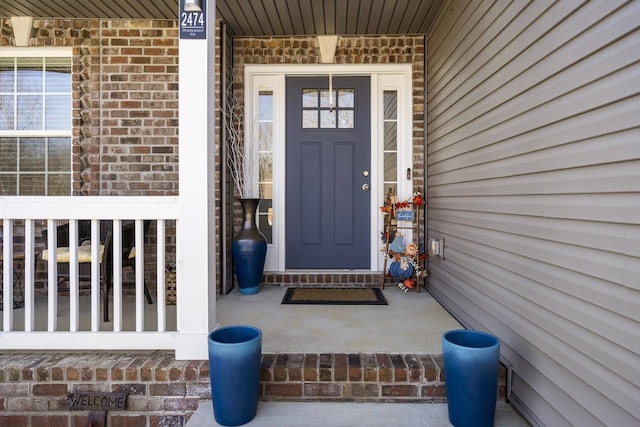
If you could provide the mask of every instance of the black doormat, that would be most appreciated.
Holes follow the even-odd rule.
[[[386,300],[380,289],[376,288],[288,288],[281,303],[283,304],[316,304],[339,305],[388,305]]]

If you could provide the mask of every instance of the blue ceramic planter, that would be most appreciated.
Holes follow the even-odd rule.
[[[266,256],[267,246],[266,240],[257,227],[256,220],[256,212],[260,199],[239,199],[243,209],[243,224],[241,229],[235,237],[232,243],[232,253],[235,270],[240,292],[243,294],[254,294],[258,292],[262,278]]]
[[[210,333],[208,338],[209,364],[214,416],[217,423],[226,426],[236,426],[246,424],[256,416],[259,391],[261,356],[261,346],[262,334],[260,329],[250,326],[234,325],[217,329]]]
[[[455,330],[444,333],[442,339],[445,376],[445,382],[450,422],[456,427],[490,427],[494,425],[498,378],[500,344],[497,337],[483,332],[468,330]]]

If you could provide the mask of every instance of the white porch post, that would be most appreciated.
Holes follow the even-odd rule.
[[[216,309],[215,252],[214,135],[215,29],[215,0],[202,0],[206,5],[206,39],[180,39],[179,44],[179,189],[180,211],[177,223],[177,318],[176,359],[208,359],[207,334],[216,324],[215,313]]]

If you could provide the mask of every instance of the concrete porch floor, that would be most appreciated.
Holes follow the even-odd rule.
[[[406,293],[391,284],[382,291],[389,305],[346,306],[336,305],[281,305],[286,287],[262,287],[258,294],[242,296],[236,288],[229,295],[220,296],[217,302],[217,320],[220,325],[246,324],[258,327],[263,332],[262,353],[412,353],[441,354],[441,336],[444,331],[463,328],[425,289],[418,293],[411,291]]]
[[[387,306],[293,305],[281,305],[286,288],[274,287],[262,287],[256,295],[241,295],[237,289],[217,300],[217,319],[221,326],[236,324],[249,324],[263,331],[262,353],[414,353],[437,354],[442,352],[441,337],[443,332],[463,327],[426,291],[406,293],[394,286],[386,286],[383,293],[388,302]],[[296,426],[340,427],[359,426],[450,427],[447,404],[437,403],[322,402],[317,401],[299,402],[271,402],[259,401],[256,418],[245,425],[267,427],[292,427]],[[530,424],[508,403],[497,401],[495,427],[526,427]],[[217,426],[210,400],[204,400],[189,421],[187,427]]]
[[[389,427],[393,426],[412,427],[452,427],[448,419],[448,409],[446,404],[422,403],[348,403],[326,402],[259,402],[256,417],[244,426],[252,427],[326,427]],[[531,425],[510,405],[503,402],[497,402],[494,427],[527,427]],[[200,427],[221,426],[215,420],[212,407],[212,401],[200,401],[199,408],[187,422],[186,427]]]
[[[263,333],[263,353],[408,353],[441,354],[441,334],[448,330],[462,327],[424,288],[420,293],[414,291],[404,292],[395,286],[388,284],[382,292],[389,303],[381,306],[301,305],[286,305],[280,304],[287,288],[263,286],[256,295],[243,295],[236,289],[227,295],[220,296],[217,301],[216,314],[217,322],[222,326],[236,324],[247,324],[260,328]],[[48,309],[46,296],[37,296],[35,300],[35,331],[47,330],[47,315]],[[57,315],[57,330],[69,331],[69,297],[61,294],[58,298]],[[123,297],[123,331],[135,330],[134,306],[135,298],[130,295]],[[82,295],[79,302],[79,330],[90,330],[90,296]],[[145,303],[145,326],[147,330],[157,329],[157,305]],[[166,330],[176,330],[176,305],[168,305],[166,311]],[[13,309],[13,330],[19,331],[24,330],[24,308]],[[108,322],[101,322],[100,330],[113,330],[113,318]],[[4,318],[0,315],[0,329]]]

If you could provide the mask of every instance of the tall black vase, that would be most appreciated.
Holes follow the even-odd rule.
[[[258,292],[262,278],[266,256],[267,246],[266,239],[259,230],[256,223],[256,212],[260,199],[252,198],[241,198],[240,201],[243,211],[243,220],[242,227],[233,240],[232,245],[232,250],[233,262],[239,287],[240,293],[245,294],[254,294]]]

